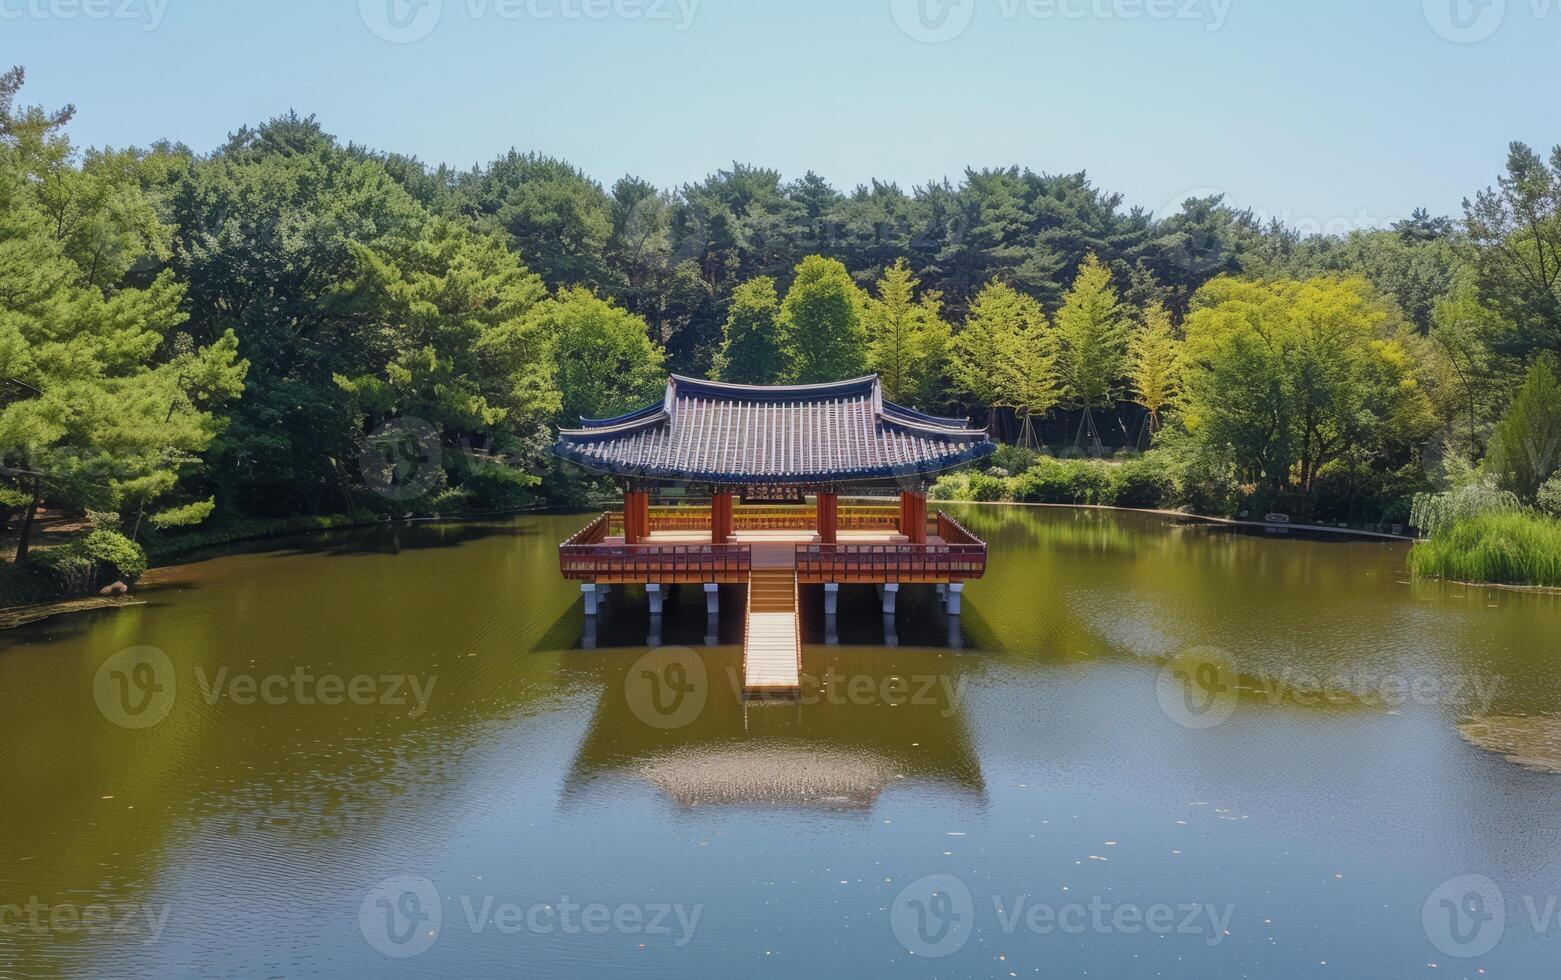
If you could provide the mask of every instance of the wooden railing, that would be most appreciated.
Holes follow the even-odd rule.
[[[615,526],[614,514],[602,514],[560,545],[560,569],[566,579],[603,583],[680,584],[741,583],[747,581],[751,567],[751,547],[745,544],[631,545],[603,543]]]
[[[922,583],[962,582],[983,577],[986,568],[987,545],[946,514],[940,512],[937,517],[939,543],[919,544],[804,544],[796,546],[796,565],[799,582],[810,584],[827,583]]]

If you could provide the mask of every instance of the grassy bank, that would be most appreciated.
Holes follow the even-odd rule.
[[[1416,544],[1409,555],[1409,567],[1415,575],[1460,581],[1533,586],[1561,587],[1561,520],[1529,512],[1489,513],[1461,520],[1433,538]]]

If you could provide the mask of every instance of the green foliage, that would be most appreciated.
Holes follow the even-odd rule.
[[[97,529],[84,538],[65,545],[33,553],[28,562],[53,581],[55,594],[66,596],[86,595],[117,579],[133,584],[148,568],[147,554],[142,547],[118,532]]]
[[[1497,487],[1492,480],[1482,478],[1463,484],[1445,492],[1419,495],[1415,499],[1410,520],[1413,526],[1429,537],[1434,538],[1444,534],[1458,524],[1491,514],[1515,513],[1521,509],[1521,503],[1515,494]]]
[[[1434,411],[1417,379],[1412,354],[1396,337],[1392,316],[1362,280],[1254,283],[1226,279],[1203,288],[1185,324],[1190,369],[1186,376],[1185,426],[1202,451],[1225,458],[1242,480],[1282,493],[1293,485],[1307,494],[1322,467],[1349,450],[1391,457],[1419,444],[1435,425]]]
[[[1150,432],[1160,429],[1162,412],[1177,401],[1181,388],[1182,360],[1181,344],[1174,334],[1170,314],[1162,304],[1155,302],[1145,311],[1142,324],[1133,334],[1129,342],[1126,369],[1133,400],[1147,410]]]
[[[1158,509],[1168,506],[1177,498],[1177,486],[1159,458],[1139,458],[1109,466],[1107,470],[1109,484],[1106,497],[1113,506],[1142,509]]]
[[[1057,336],[1058,366],[1066,396],[1072,404],[1087,409],[1110,406],[1117,396],[1120,379],[1125,375],[1125,356],[1129,327],[1109,270],[1091,253],[1085,260],[1055,319]]]
[[[1528,502],[1534,500],[1541,486],[1561,468],[1561,386],[1553,362],[1543,358],[1532,366],[1521,389],[1493,433],[1489,451],[1489,466],[1498,476],[1501,485]]]
[[[919,299],[915,295],[921,284],[902,257],[882,275],[877,284],[877,296],[866,298],[862,315],[869,367],[880,376],[886,398],[897,403],[918,404],[937,396],[952,331],[941,315],[942,297],[934,291],[923,291]]]
[[[1458,581],[1561,587],[1561,520],[1528,512],[1488,512],[1458,520],[1429,539],[1415,544],[1408,558],[1410,570],[1418,576],[1443,578]]]
[[[1030,470],[1014,479],[1013,499],[1018,502],[1059,504],[1110,505],[1113,500],[1111,481],[1105,464],[1092,461],[1062,461],[1042,459]]]
[[[665,388],[664,352],[649,340],[643,320],[584,289],[565,289],[552,299],[539,303],[527,320],[534,335],[551,338],[551,349],[562,400],[562,417],[573,425],[579,418],[603,418],[621,414],[655,401]]]
[[[1561,517],[1561,475],[1551,477],[1541,486],[1536,498],[1536,506],[1543,512],[1555,517]]]
[[[969,314],[953,338],[949,355],[949,373],[956,388],[984,406],[1006,404],[1011,391],[1003,382],[997,366],[1007,363],[1010,356],[1022,349],[1021,338],[1034,328],[1037,320],[1044,316],[1038,303],[1004,283],[994,281],[985,285],[970,306]]]
[[[820,256],[808,256],[798,265],[793,282],[782,304],[782,324],[789,364],[789,381],[803,384],[829,382],[862,375],[867,368],[865,338],[861,320],[864,298],[841,262]]]
[[[715,359],[713,373],[718,380],[747,384],[774,384],[785,374],[787,365],[780,328],[780,303],[774,278],[759,276],[734,288],[729,314],[723,329],[723,340],[720,352]]]

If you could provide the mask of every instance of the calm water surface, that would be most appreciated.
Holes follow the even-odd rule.
[[[1554,976],[1561,965],[1561,777],[1524,769],[1464,741],[1456,726],[1469,718],[1561,713],[1561,604],[1553,597],[1405,581],[1402,545],[1275,540],[1172,525],[1144,515],[977,507],[968,522],[993,545],[989,577],[968,587],[963,622],[947,620],[930,590],[906,588],[889,638],[871,589],[844,590],[838,624],[825,624],[817,590],[808,590],[807,704],[743,707],[730,682],[740,662],[741,589],[730,589],[713,635],[698,591],[683,590],[661,624],[651,624],[639,590],[615,591],[595,636],[586,636],[577,589],[557,577],[556,544],[583,520],[553,515],[482,524],[385,528],[298,540],[162,571],[135,609],[43,623],[0,638],[0,976],[538,976],[781,977],[834,975],[1260,977]],[[84,929],[75,916],[94,904],[111,907]]]

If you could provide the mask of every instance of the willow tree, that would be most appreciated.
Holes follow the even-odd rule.
[[[1169,312],[1162,303],[1154,302],[1145,310],[1142,325],[1135,331],[1128,344],[1127,359],[1127,377],[1134,402],[1147,410],[1146,425],[1151,437],[1161,426],[1163,410],[1175,402],[1180,393],[1182,356],[1181,342],[1175,337]]]
[[[876,285],[877,295],[866,300],[863,312],[863,323],[867,340],[869,366],[880,375],[885,395],[894,402],[915,403],[932,396],[941,375],[950,339],[951,329],[943,319],[941,294],[925,290],[918,300],[916,292],[921,284],[902,257],[884,272]]]
[[[1076,445],[1089,433],[1094,451],[1098,454],[1103,448],[1092,415],[1094,409],[1108,408],[1115,402],[1119,392],[1118,384],[1125,372],[1128,320],[1112,282],[1110,271],[1091,253],[1085,259],[1056,316],[1059,369],[1066,399],[1083,411]]]

